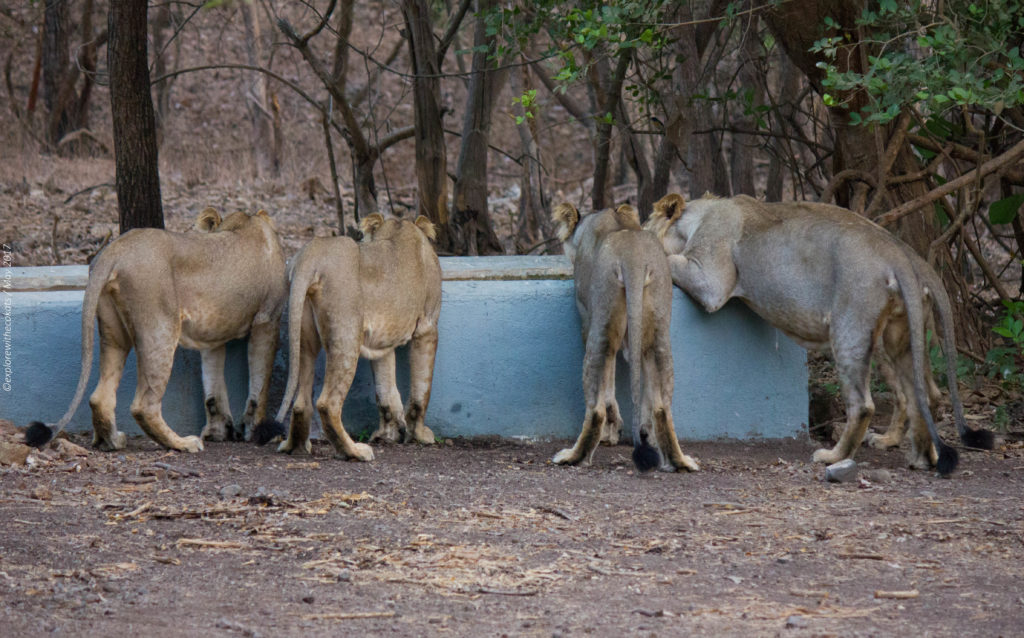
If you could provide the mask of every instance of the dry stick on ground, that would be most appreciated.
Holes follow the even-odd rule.
[[[881,225],[887,226],[907,215],[970,183],[977,178],[985,176],[1015,161],[1024,154],[1024,139],[1002,154],[988,161],[969,172],[921,196],[903,204],[874,220]]]

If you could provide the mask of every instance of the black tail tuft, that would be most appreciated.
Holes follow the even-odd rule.
[[[979,449],[990,450],[994,448],[995,442],[995,435],[990,431],[982,429],[973,429],[968,427],[963,432],[961,436],[961,441],[966,447]]]
[[[280,422],[274,419],[268,418],[264,418],[253,428],[253,440],[259,445],[264,445],[277,437],[284,438],[287,434],[285,426]]]
[[[660,455],[657,449],[650,445],[647,439],[646,433],[641,433],[641,440],[635,444],[632,456],[633,461],[638,471],[642,473],[649,471],[659,466],[660,462]]]
[[[54,435],[53,430],[41,422],[37,421],[33,421],[29,426],[25,432],[24,439],[26,445],[33,447],[40,448],[50,441]]]
[[[938,472],[942,477],[946,477],[951,474],[958,464],[959,456],[957,451],[949,445],[942,444],[938,452],[938,460],[936,468]]]

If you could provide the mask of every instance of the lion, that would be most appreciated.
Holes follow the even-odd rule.
[[[369,444],[353,441],[342,424],[342,407],[354,376],[359,356],[372,360],[380,421],[370,440],[434,443],[434,433],[423,423],[429,402],[436,350],[441,299],[441,274],[439,262],[431,243],[437,235],[433,224],[422,215],[414,221],[391,219],[374,212],[359,223],[365,237],[358,243],[348,237],[314,238],[292,260],[289,305],[289,373],[285,393],[275,421],[267,421],[261,428],[268,432],[283,431],[282,422],[290,407],[292,414],[287,436],[277,449],[288,454],[297,449],[311,450],[309,436],[315,361],[322,345],[327,354],[323,388],[316,403],[325,434],[341,457],[372,462],[373,452]],[[395,376],[395,348],[410,342],[410,394],[408,408],[404,411]]]
[[[698,461],[682,453],[675,433],[671,404],[674,385],[674,375],[669,328],[671,315],[672,285],[667,259],[654,236],[642,230],[636,209],[627,205],[582,216],[572,204],[562,203],[553,210],[552,217],[565,252],[573,264],[575,293],[585,344],[583,383],[586,411],[581,433],[573,447],[561,450],[552,458],[555,464],[589,463],[599,441],[617,442],[620,420],[615,394],[615,358],[623,345],[630,372],[633,413],[633,461],[639,471],[649,471],[660,464],[660,454],[649,442],[649,433],[653,430],[658,447],[667,458],[666,469],[699,471]]]
[[[833,463],[853,456],[860,445],[874,412],[868,381],[871,355],[880,345],[891,366],[890,375],[907,400],[905,405],[911,428],[911,467],[923,469],[935,466],[941,476],[949,475],[957,466],[959,453],[940,439],[931,414],[926,379],[926,303],[929,299],[943,327],[942,342],[950,369],[950,392],[961,440],[968,446],[992,448],[992,433],[967,427],[956,390],[952,316],[948,298],[935,272],[920,258],[911,257],[911,249],[880,227],[845,210],[821,204],[765,204],[747,196],[722,199],[709,196],[688,204],[676,193],[659,200],[646,226],[658,235],[667,253],[674,283],[696,299],[709,313],[718,310],[729,298],[740,298],[757,314],[807,348],[832,349],[847,410],[847,423],[835,447],[814,452],[814,462]]]
[[[264,210],[254,214],[236,212],[223,219],[210,207],[199,214],[194,227],[200,232],[180,233],[148,228],[130,230],[107,246],[91,264],[82,307],[82,349],[80,378],[71,405],[54,429],[35,421],[25,433],[28,445],[41,446],[66,427],[84,395],[92,366],[94,325],[98,321],[100,348],[100,379],[89,400],[93,417],[93,445],[105,451],[124,449],[127,437],[115,425],[116,392],[128,352],[135,347],[138,364],[137,387],[130,411],[142,430],[158,444],[173,450],[195,452],[203,450],[203,439],[243,438],[264,417],[269,380],[287,288],[284,254],[273,222]],[[200,350],[207,419],[201,436],[178,436],[164,421],[161,404],[171,372],[174,353],[178,346]],[[240,433],[234,430],[223,373],[226,342],[248,335],[249,392]]]

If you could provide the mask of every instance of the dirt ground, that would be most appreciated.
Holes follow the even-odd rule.
[[[962,465],[950,480],[906,469],[901,451],[860,450],[860,480],[842,484],[823,483],[823,469],[809,462],[815,441],[719,442],[683,444],[704,465],[701,473],[635,475],[625,446],[598,449],[592,467],[559,468],[548,461],[564,442],[446,441],[438,446],[377,446],[377,461],[365,464],[336,460],[325,443],[315,445],[312,457],[277,455],[270,446],[213,442],[199,455],[167,453],[146,438],[133,438],[123,453],[91,452],[59,440],[28,457],[26,465],[0,466],[0,623],[6,635],[149,636],[431,635],[482,636],[654,635],[870,636],[914,633],[921,636],[1012,636],[1024,633],[1021,553],[1024,549],[1024,443],[1012,435],[993,452],[962,451]],[[8,427],[5,439],[12,443],[18,434]],[[87,446],[85,434],[71,440]]]

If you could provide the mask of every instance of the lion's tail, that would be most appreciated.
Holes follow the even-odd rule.
[[[959,458],[957,451],[942,440],[937,431],[931,412],[927,396],[924,372],[925,352],[924,306],[922,289],[911,268],[897,268],[895,274],[907,312],[907,321],[909,327],[913,373],[914,399],[927,425],[930,437],[938,453],[937,471],[943,476],[947,476],[956,468]]]
[[[94,339],[94,329],[99,299],[114,270],[116,262],[113,258],[105,259],[102,253],[91,268],[83,299],[81,318],[81,362],[80,375],[74,396],[68,409],[55,426],[51,428],[39,421],[32,421],[25,433],[25,444],[35,447],[41,447],[51,440],[55,435],[64,430],[77,410],[84,395],[92,367]]]
[[[660,465],[660,456],[657,449],[650,444],[648,432],[643,429],[644,403],[643,337],[644,333],[643,317],[644,297],[651,273],[647,265],[625,271],[624,264],[619,263],[619,278],[625,289],[627,320],[628,355],[633,411],[633,422],[632,431],[634,448],[632,456],[635,465],[639,471],[646,472]]]
[[[286,435],[284,420],[294,401],[300,369],[302,320],[306,299],[310,289],[320,277],[315,266],[303,260],[304,251],[297,254],[292,273],[288,305],[288,376],[285,390],[280,407],[274,419],[267,418],[260,422],[254,430],[254,440],[261,445],[268,442],[275,437]]]
[[[947,368],[947,384],[954,414],[954,419],[961,442],[968,447],[982,449],[994,449],[995,435],[988,430],[971,428],[966,423],[963,406],[959,396],[956,365],[957,357],[952,313],[948,295],[937,274],[931,272],[924,283],[929,286],[933,301],[933,305],[939,318],[942,330],[941,341]]]

